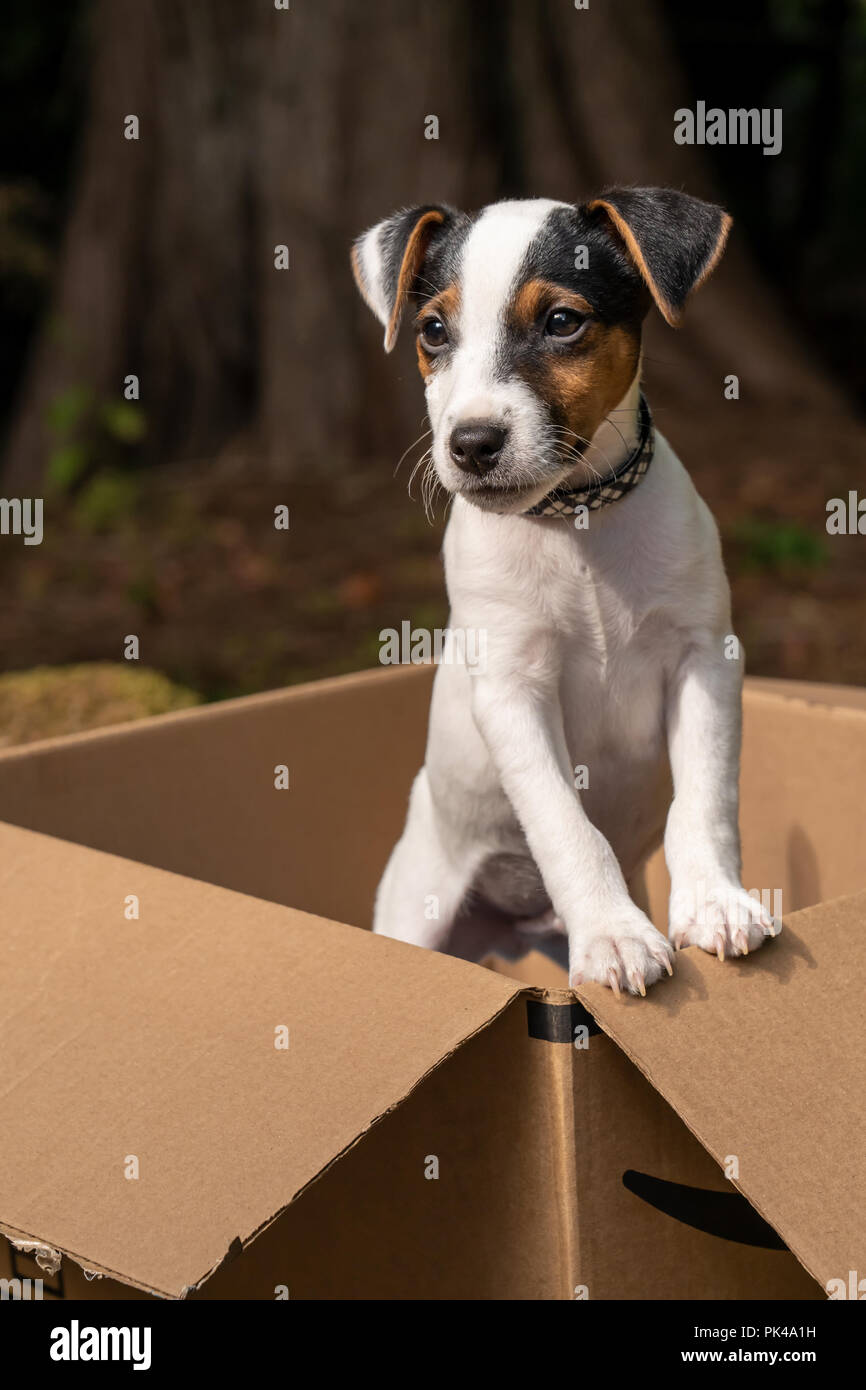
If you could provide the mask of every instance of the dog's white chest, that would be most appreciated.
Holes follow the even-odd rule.
[[[651,757],[661,739],[665,664],[672,641],[653,607],[651,586],[647,578],[642,590],[625,595],[583,558],[578,558],[572,582],[564,584],[558,605],[564,609],[556,639],[561,670],[559,694],[570,747],[587,747],[621,756]]]
[[[663,736],[664,674],[680,638],[650,534],[641,526],[607,528],[607,535],[581,531],[566,522],[543,521],[524,532],[519,549],[509,543],[509,519],[454,515],[445,543],[454,624],[483,631],[491,667],[501,669],[505,690],[510,679],[546,666],[555,673],[569,750],[651,759]]]

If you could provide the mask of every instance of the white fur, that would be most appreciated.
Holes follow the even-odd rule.
[[[441,482],[453,492],[466,481],[449,454],[448,442],[454,427],[480,419],[509,429],[509,452],[518,463],[517,474],[533,488],[512,504],[523,509],[542,498],[554,483],[547,469],[540,474],[530,465],[544,431],[544,408],[532,392],[519,378],[502,381],[496,377],[496,355],[502,340],[504,310],[512,296],[526,251],[552,209],[563,205],[548,199],[504,201],[486,208],[472,228],[462,253],[460,330],[459,343],[447,365],[429,377],[426,390],[428,412],[434,432],[432,460]]]
[[[383,288],[382,257],[380,242],[383,228],[378,224],[357,241],[356,248],[357,261],[360,272],[358,286],[367,304],[386,329],[384,344],[389,351],[389,342],[387,327],[390,317],[390,308]]]
[[[729,659],[730,601],[715,523],[667,441],[657,433],[655,459],[640,485],[622,500],[591,514],[588,529],[577,529],[570,518],[542,519],[482,510],[457,494],[443,545],[453,627],[486,632],[486,662],[475,674],[460,664],[441,665],[435,679],[425,765],[413,785],[407,822],[378,889],[374,929],[383,935],[481,958],[494,946],[512,955],[545,938],[553,954],[565,935],[572,983],[592,979],[637,993],[661,976],[670,961],[671,946],[630,898],[627,883],[662,837],[672,880],[669,933],[672,942],[737,955],[759,946],[775,925],[740,885],[737,795],[742,661]],[[482,215],[464,246],[460,344],[446,370],[431,375],[428,392],[437,470],[448,487],[459,493],[460,480],[444,454],[454,423],[470,418],[506,419],[528,456],[544,410],[525,385],[496,382],[490,367],[502,317],[526,245],[553,203],[500,204]],[[493,854],[538,870],[552,908],[533,921],[514,920],[508,930],[466,894]],[[618,462],[637,435],[638,379],[586,451],[598,468]],[[588,768],[589,787],[575,790],[574,766]],[[557,479],[539,479],[540,497]],[[459,916],[460,945],[449,938]]]

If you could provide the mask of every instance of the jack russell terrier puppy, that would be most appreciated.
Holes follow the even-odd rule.
[[[472,217],[441,204],[400,211],[360,236],[353,249],[353,270],[363,297],[385,328],[385,349],[392,350],[405,309],[411,304],[432,432],[431,467],[454,502],[443,545],[452,628],[484,634],[485,658],[478,666],[439,664],[434,685],[425,764],[413,784],[407,822],[377,890],[375,932],[477,960],[494,950],[514,957],[533,946],[568,962],[572,986],[590,980],[641,996],[672,964],[673,948],[695,945],[724,958],[754,951],[778,925],[742,887],[737,805],[743,660],[731,630],[730,597],[714,520],[670,446],[655,429],[640,388],[641,324],[652,303],[675,326],[689,294],[710,275],[721,255],[732,219],[718,207],[670,189],[617,188],[579,206],[547,200],[502,201]],[[671,878],[669,941],[654,927],[627,888],[662,837]]]

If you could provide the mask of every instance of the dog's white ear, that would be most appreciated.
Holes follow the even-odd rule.
[[[452,210],[440,205],[426,205],[399,211],[362,234],[354,243],[351,255],[354,276],[362,297],[385,328],[384,345],[387,353],[394,347],[406,302],[422,270],[431,239],[445,224]]]
[[[688,296],[709,277],[722,255],[732,222],[731,217],[721,208],[676,190],[663,188],[614,188],[586,204],[584,210],[604,217],[609,224],[611,232],[620,240],[666,321],[673,326],[679,325]]]

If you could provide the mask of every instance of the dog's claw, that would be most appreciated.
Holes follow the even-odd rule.
[[[672,964],[669,958],[665,957],[665,961],[664,962],[667,973],[669,977],[673,977],[673,969]]]
[[[638,991],[641,997],[646,997],[646,989],[644,975],[638,971],[634,973],[633,982],[636,982]]]
[[[725,957],[725,941],[722,933],[716,933],[714,937],[714,943],[719,961],[724,961]]]
[[[610,968],[608,974],[609,986],[617,998],[621,997],[620,985],[617,972],[614,968]]]

